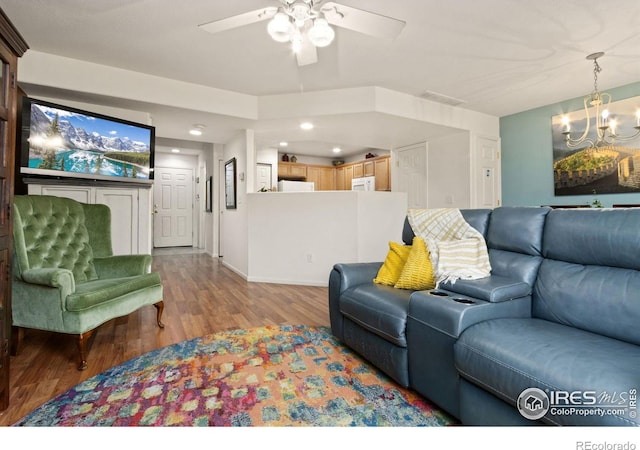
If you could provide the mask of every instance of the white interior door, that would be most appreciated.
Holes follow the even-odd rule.
[[[154,186],[154,247],[193,246],[193,174],[192,169],[156,168]]]
[[[427,142],[415,145],[398,149],[396,153],[397,165],[397,169],[395,178],[396,186],[393,190],[407,193],[408,203],[408,208],[428,208],[428,184],[427,161]]]
[[[499,145],[498,140],[479,137],[476,139],[475,158],[475,203],[474,208],[494,208],[501,205],[501,167]]]
[[[272,185],[272,165],[265,163],[257,163],[257,171],[256,186],[257,190],[266,189],[271,191]]]

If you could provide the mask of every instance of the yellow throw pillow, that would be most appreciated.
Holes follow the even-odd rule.
[[[389,250],[384,262],[373,281],[374,283],[387,285],[391,286],[395,285],[402,271],[412,247],[393,242],[389,242]]]
[[[433,289],[435,286],[435,282],[432,264],[430,258],[429,252],[423,239],[414,236],[412,247],[401,274],[394,288],[404,289],[419,290]]]

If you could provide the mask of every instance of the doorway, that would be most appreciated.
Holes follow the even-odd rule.
[[[154,195],[154,236],[153,243],[154,247],[170,247],[193,246],[193,169],[166,168],[155,168]]]
[[[427,164],[428,142],[418,144],[398,149],[396,154],[398,163],[396,186],[394,190],[407,193],[408,203],[408,208],[428,208],[428,185]]]

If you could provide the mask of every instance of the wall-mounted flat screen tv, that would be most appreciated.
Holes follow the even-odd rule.
[[[89,180],[124,181],[136,183],[151,183],[153,179],[155,140],[155,127],[32,98],[25,97],[22,112],[21,173],[42,177],[79,178]]]

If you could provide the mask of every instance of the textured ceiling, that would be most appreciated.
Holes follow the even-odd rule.
[[[607,52],[601,60],[600,88],[604,89],[640,81],[640,2],[633,0],[610,2],[587,0],[540,0],[527,2],[519,0],[454,0],[445,2],[432,0],[342,0],[343,4],[403,20],[407,23],[399,37],[392,41],[373,37],[342,29],[336,29],[336,40],[331,46],[318,50],[319,63],[299,68],[287,45],[274,42],[267,36],[264,22],[212,35],[197,28],[200,24],[276,4],[274,0],[190,0],[182,3],[171,0],[113,0],[100,2],[83,0],[0,0],[0,6],[18,29],[33,50],[257,96],[368,86],[377,86],[417,96],[428,91],[462,100],[461,107],[497,116],[507,115],[586,94],[593,88],[592,66],[585,55],[597,51]],[[168,126],[158,134],[175,137]],[[327,142],[328,147],[340,142]]]

